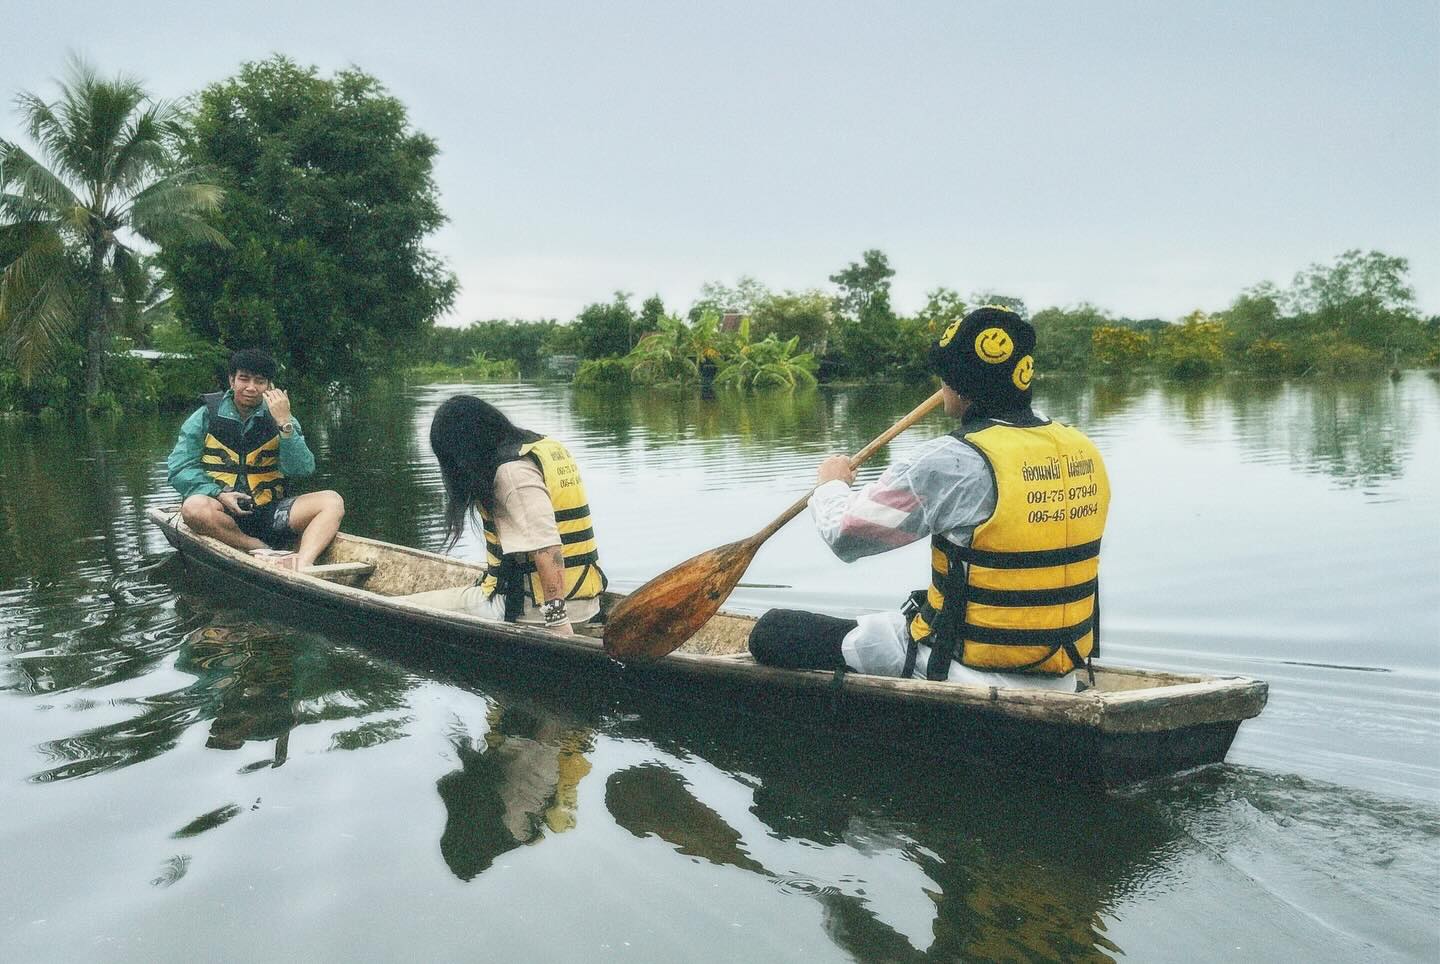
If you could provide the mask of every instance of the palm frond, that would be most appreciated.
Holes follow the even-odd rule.
[[[61,97],[54,107],[45,112],[50,119],[39,126],[49,131],[43,134],[31,118],[31,134],[46,147],[50,157],[50,141],[59,149],[51,161],[93,189],[92,206],[103,207],[107,202],[109,164],[127,121],[145,99],[144,88],[137,79],[122,74],[103,80],[94,68],[80,58],[71,57],[66,78],[60,83]],[[63,129],[58,133],[52,130],[56,122]]]
[[[14,193],[31,204],[43,206],[52,217],[63,216],[62,212],[84,207],[83,202],[62,179],[16,144],[9,142],[0,141],[0,170],[3,174],[3,183],[13,188]],[[25,219],[34,219],[33,215]]]
[[[107,179],[117,193],[129,196],[162,170],[168,155],[167,142],[174,125],[174,108],[164,103],[154,103],[127,122],[114,154],[109,161]]]
[[[149,293],[152,279],[138,254],[124,245],[116,244],[111,259],[111,269],[119,283],[121,296],[126,302],[137,306],[143,304]]]
[[[23,381],[27,383],[51,360],[79,325],[80,314],[75,271],[66,254],[63,238],[54,232],[42,233],[35,237],[32,244],[0,274],[0,349],[14,364]]]
[[[216,185],[188,182],[185,176],[179,175],[156,182],[140,192],[131,200],[126,216],[129,226],[144,239],[157,243],[174,240],[184,240],[208,242],[223,247],[229,247],[229,243],[222,233],[204,220],[204,216],[218,210],[224,195],[223,189]]]
[[[67,157],[70,152],[68,133],[64,122],[56,113],[54,107],[32,93],[22,91],[15,98],[16,107],[24,119],[25,128],[30,137],[39,144],[43,155],[53,164],[70,169]]]

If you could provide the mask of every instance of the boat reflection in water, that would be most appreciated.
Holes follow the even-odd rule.
[[[490,867],[498,856],[518,847],[540,841],[548,833],[559,834],[576,827],[577,786],[592,768],[584,754],[592,747],[592,732],[525,706],[492,704],[486,715],[488,729],[480,740],[457,734],[452,743],[461,767],[437,780],[436,788],[448,811],[439,846],[447,866],[460,879],[469,881]]]
[[[461,766],[436,782],[447,812],[439,847],[450,872],[468,882],[493,866],[499,855],[568,831],[579,834],[577,854],[599,845],[595,859],[612,854],[608,821],[637,838],[662,840],[682,863],[651,853],[643,861],[678,904],[693,900],[708,914],[709,887],[735,888],[707,878],[704,866],[742,871],[766,881],[786,900],[812,901],[820,908],[821,932],[796,932],[796,948],[820,938],[858,959],[1110,959],[1124,952],[1106,932],[1128,901],[1162,895],[1196,855],[1181,826],[1147,800],[1112,796],[874,751],[752,716],[712,712],[637,696],[617,715],[612,693],[577,678],[496,681],[504,667],[486,670],[456,651],[438,648],[425,654],[384,646],[402,662],[491,699],[484,736],[451,736]],[[606,814],[580,808],[581,801],[599,802],[601,786]],[[1208,805],[1191,800],[1190,816]]]
[[[806,896],[820,905],[824,936],[857,959],[910,960],[1110,959],[1123,951],[1106,935],[1106,919],[1175,859],[1180,830],[1132,801],[1049,786],[992,783],[990,773],[952,774],[874,756],[837,757],[825,744],[774,732],[752,733],[728,744],[700,735],[700,746],[687,738],[662,760],[643,760],[611,773],[606,782],[605,804],[617,824],[638,837],[657,837],[679,854],[766,877],[784,894]]]
[[[199,677],[194,689],[216,698],[206,747],[221,750],[239,750],[248,742],[275,741],[271,766],[280,767],[287,759],[290,731],[295,727],[294,696],[296,647],[291,637],[244,624],[207,626],[191,634],[177,657],[176,668]]]

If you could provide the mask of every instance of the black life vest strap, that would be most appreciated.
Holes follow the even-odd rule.
[[[931,543],[947,557],[947,571],[941,588],[944,604],[931,626],[930,657],[926,667],[926,680],[941,681],[948,679],[951,660],[963,661],[964,636],[963,631],[968,595],[966,572],[959,553],[960,547],[937,535]]]
[[[515,556],[502,556],[501,564],[495,572],[496,580],[495,592],[501,595],[504,601],[504,621],[509,622],[517,622],[523,613],[528,581],[515,562]]]
[[[1076,564],[1097,557],[1100,549],[1101,540],[1097,539],[1091,542],[1059,549],[1031,551],[1001,552],[978,550],[967,547],[954,547],[956,553],[962,561],[985,568],[996,569],[1034,569]]]
[[[922,589],[911,592],[901,609],[902,615],[906,617],[906,625],[908,642],[905,660],[900,678],[911,678],[918,658],[918,649],[919,643],[909,631],[910,624],[916,614],[924,610],[928,597],[928,590]]]

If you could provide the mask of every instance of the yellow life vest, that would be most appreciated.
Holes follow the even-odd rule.
[[[548,437],[518,447],[514,459],[529,458],[540,468],[555,515],[565,566],[564,599],[591,599],[601,595],[609,581],[598,565],[598,550],[585,491],[578,466],[562,444]],[[489,511],[481,506],[480,512],[487,548],[487,572],[480,584],[487,599],[502,591],[509,599],[519,594],[509,590],[516,582],[536,608],[546,600],[534,562],[525,554],[504,554],[494,520]],[[519,613],[507,606],[507,619],[516,618]]]
[[[960,547],[936,533],[932,541],[932,578],[924,599],[909,621],[912,657],[917,643],[931,646],[932,654],[926,677],[944,680],[952,657],[966,666],[982,670],[1062,675],[1087,663],[1098,647],[1098,578],[1099,550],[1110,500],[1108,477],[1098,450],[1081,431],[1052,421],[1023,427],[985,420],[951,434],[980,452],[990,468],[997,486],[997,504],[991,517],[975,529],[970,547]]]
[[[242,421],[219,413],[224,393],[215,392],[202,396],[208,412],[207,433],[202,447],[201,466],[208,476],[225,488],[249,494],[257,507],[285,497],[286,480],[279,467],[279,427],[267,410],[256,415],[249,421],[248,429]]]

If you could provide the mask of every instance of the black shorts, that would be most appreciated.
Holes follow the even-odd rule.
[[[289,525],[290,513],[297,498],[292,497],[270,502],[255,508],[250,514],[234,517],[239,529],[250,537],[260,539],[272,548],[288,548],[295,540],[297,534],[291,530]]]

